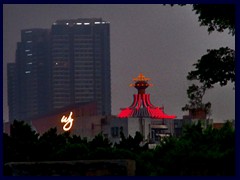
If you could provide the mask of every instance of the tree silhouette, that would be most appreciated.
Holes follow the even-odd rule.
[[[114,146],[99,133],[94,139],[89,142],[79,136],[67,134],[57,134],[56,128],[51,129],[39,137],[37,133],[32,131],[29,125],[22,122],[14,122],[11,128],[11,135],[3,134],[4,150],[4,163],[8,162],[25,161],[43,161],[93,159],[131,159],[136,161],[136,175],[152,176],[165,175],[171,176],[190,175],[220,175],[224,176],[229,175],[235,175],[235,132],[231,124],[228,120],[221,129],[215,129],[209,126],[204,130],[200,123],[186,126],[183,131],[183,135],[179,137],[172,137],[166,138],[154,149],[148,149],[138,146],[142,139],[141,133],[137,132],[134,138],[130,136],[126,138],[122,135],[122,141]]]
[[[13,143],[11,138],[8,134],[4,133],[3,134],[3,161],[4,163],[13,161],[14,159],[14,157],[12,156],[14,153],[14,151],[12,147],[13,147]]]
[[[181,137],[177,138],[173,137],[166,138],[157,148],[152,151],[153,155],[148,155],[149,161],[151,161],[151,165],[146,163],[140,165],[143,166],[140,170],[144,169],[144,165],[147,168],[152,170],[150,174],[155,175],[173,175],[177,176],[182,175],[223,175],[235,175],[235,155],[234,131],[232,127],[227,123],[226,123],[222,129],[218,130],[213,128],[209,126],[206,130],[203,130],[200,123],[191,125],[186,126]],[[143,173],[144,171],[138,171],[139,173]],[[147,171],[146,174],[140,174],[143,175],[147,175]]]
[[[31,161],[33,158],[34,160],[34,154],[37,148],[38,139],[39,135],[35,131],[31,129],[30,125],[29,125],[23,121],[18,121],[14,120],[13,124],[10,127],[10,145],[12,149],[12,155],[11,159],[13,159],[16,161]]]
[[[47,160],[47,159],[51,160],[55,159],[55,152],[56,152],[61,148],[64,146],[62,145],[67,143],[65,143],[65,139],[61,138],[60,137],[57,133],[57,128],[51,128],[46,132],[39,138],[38,151],[39,157],[38,155],[38,160]]]
[[[200,88],[196,85],[193,85],[188,88],[187,93],[190,100],[188,105],[187,103],[182,109],[183,111],[188,110],[196,110],[195,106],[201,105],[203,110],[210,114],[211,103],[209,102],[204,105],[201,101],[203,96],[206,90],[213,88],[215,84],[219,83],[221,87],[222,86],[226,86],[229,81],[235,83],[235,50],[231,49],[228,47],[222,47],[218,49],[208,49],[206,54],[204,55],[194,64],[195,70],[190,71],[187,76],[187,80],[197,80],[202,84]],[[233,36],[235,35],[235,4],[193,4],[192,9],[198,16],[198,21],[200,22],[200,26],[207,26],[209,34],[215,31],[222,32],[225,30],[229,30],[229,34]],[[180,5],[185,7],[185,4]]]
[[[225,86],[230,81],[234,83],[235,81],[235,51],[227,47],[222,47],[218,49],[208,50],[207,51],[208,53],[200,58],[198,62],[193,65],[197,69],[188,73],[187,79],[190,80],[198,80],[205,85],[203,86],[207,88],[212,88],[214,84],[218,83],[222,86]]]
[[[188,110],[192,112],[200,110],[204,111],[207,114],[205,115],[210,115],[211,113],[211,104],[210,102],[204,103],[202,102],[203,98],[204,95],[207,88],[206,87],[202,85],[203,86],[199,86],[197,85],[193,84],[187,88],[187,94],[189,99],[189,103],[187,104],[183,107],[182,108],[183,111],[188,111]]]
[[[228,29],[230,34],[235,35],[235,5],[233,4],[193,4],[193,11],[195,11],[195,13],[199,15],[198,18],[199,21],[201,26],[207,26],[208,28],[208,32],[210,33],[214,31],[222,32],[227,29]]]
[[[91,149],[94,149],[98,147],[104,148],[108,148],[111,147],[112,143],[108,140],[110,139],[104,137],[102,133],[99,133],[99,134],[95,136],[92,140],[92,141],[89,142],[89,145]]]
[[[114,145],[117,147],[117,148],[130,150],[134,152],[138,152],[142,150],[147,148],[147,144],[142,147],[141,148],[140,144],[143,140],[143,137],[141,133],[140,132],[136,132],[134,137],[133,138],[130,134],[127,139],[121,131],[120,134],[120,135],[121,139],[119,143],[119,144]]]
[[[235,82],[235,51],[227,47],[222,47],[218,49],[207,50],[207,54],[202,56],[202,58],[194,65],[196,69],[195,71],[191,71],[188,75],[188,79],[193,80],[198,80],[203,83],[206,87],[210,88],[216,83],[220,83],[221,87],[222,86],[226,85],[228,81]],[[235,35],[235,4],[193,4],[193,11],[195,11],[198,16],[199,21],[201,26],[208,26],[208,32],[210,33],[214,31],[222,32],[227,29],[231,35]]]

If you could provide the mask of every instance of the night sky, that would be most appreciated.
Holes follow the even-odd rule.
[[[60,19],[94,18],[103,18],[103,20],[110,22],[111,40],[111,66],[112,114],[116,115],[120,112],[120,108],[126,107],[130,105],[133,99],[132,94],[137,93],[136,89],[129,86],[133,78],[142,73],[147,77],[151,78],[151,82],[155,86],[147,88],[147,92],[151,94],[151,100],[154,105],[159,106],[164,105],[166,114],[175,114],[179,119],[187,112],[182,112],[181,108],[188,102],[186,90],[192,83],[186,79],[187,73],[195,68],[192,65],[206,53],[208,49],[216,49],[227,46],[235,50],[235,37],[231,36],[227,31],[222,33],[214,32],[210,34],[207,31],[207,27],[200,27],[197,16],[190,5],[182,7],[178,6],[171,7],[158,4],[148,5],[125,4],[119,5],[65,5],[26,5],[22,4],[16,5],[4,5],[3,7],[3,117],[4,121],[8,120],[7,93],[7,62],[15,62],[16,43],[20,41],[20,30],[30,28],[46,28],[50,29],[53,22]],[[235,119],[235,93],[232,83],[227,86],[221,87],[215,84],[215,88],[207,91],[204,97],[203,102],[212,102],[212,118],[216,121],[222,121],[228,119]]]

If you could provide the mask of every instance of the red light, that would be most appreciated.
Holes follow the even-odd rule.
[[[151,102],[150,99],[150,94],[145,94],[145,90],[148,86],[152,86],[152,84],[148,84],[148,82],[150,79],[151,78],[146,78],[141,72],[138,77],[133,79],[136,83],[134,84],[130,84],[130,86],[138,87],[138,94],[134,94],[133,98],[133,103],[127,108],[123,108],[119,114],[118,117],[122,118],[131,117],[146,117],[160,119],[173,119],[177,117],[174,115],[168,115],[164,113],[162,108],[154,106]],[[140,83],[141,81],[141,85]]]
[[[119,118],[136,117],[148,117],[158,119],[173,119],[177,117],[174,115],[166,115],[160,107],[155,107],[150,101],[150,94],[134,94],[133,98],[134,98],[132,105],[127,108],[122,109],[118,116]],[[142,111],[143,107],[147,109],[147,113],[146,115],[146,111]]]

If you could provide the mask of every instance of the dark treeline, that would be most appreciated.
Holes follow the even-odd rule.
[[[165,139],[154,149],[148,149],[148,145],[140,146],[143,139],[138,131],[134,137],[125,137],[121,132],[121,140],[119,144],[113,144],[100,133],[90,141],[85,138],[68,133],[58,134],[56,128],[52,128],[41,136],[32,130],[30,126],[22,121],[15,121],[11,126],[11,132],[10,136],[4,133],[3,139],[4,147],[4,163],[10,162],[43,161],[98,159],[131,159],[136,161],[136,175],[152,176],[163,175],[171,175],[175,176],[184,175],[235,175],[235,134],[230,122],[225,123],[222,129],[214,129],[210,127],[203,131],[200,123],[198,124],[185,127],[182,137],[170,137]]]

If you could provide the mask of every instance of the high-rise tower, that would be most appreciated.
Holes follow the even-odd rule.
[[[52,39],[51,47],[52,63],[52,79],[53,101],[53,108],[55,109],[63,107],[70,104],[82,102],[89,102],[93,101],[97,102],[98,114],[106,115],[111,114],[110,72],[110,44],[109,23],[99,18],[94,18],[90,19],[59,20],[53,23],[51,31]]]
[[[21,31],[21,41],[17,43],[16,58],[16,63],[8,63],[8,94],[9,116],[9,120],[12,121],[15,119],[21,120],[25,120],[33,116],[38,115],[44,113],[48,111],[51,105],[49,96],[50,88],[50,70],[49,47],[49,30],[45,29],[27,29]]]

